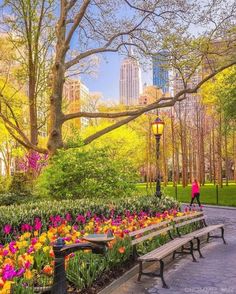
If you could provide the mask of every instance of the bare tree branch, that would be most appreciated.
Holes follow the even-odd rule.
[[[91,1],[92,0],[85,0],[82,5],[79,11],[76,15],[74,19],[73,25],[72,26],[69,32],[65,42],[65,46],[68,47],[75,31],[78,27],[80,23],[84,16],[88,6]]]
[[[111,37],[110,38],[105,45],[99,48],[91,49],[81,53],[71,60],[65,63],[65,68],[68,69],[76,64],[81,60],[85,58],[94,54],[106,52],[117,52],[121,46],[126,45],[124,44],[128,45],[128,43],[126,42],[122,42],[114,48],[110,48],[109,46],[111,46],[114,41],[118,38],[122,36],[129,35],[133,32],[137,30],[143,23],[149,15],[150,14],[148,14],[144,16],[141,21],[132,28],[126,31],[120,32],[116,34],[115,34]],[[133,44],[131,45],[137,46],[137,44]]]
[[[142,109],[129,112],[129,115],[132,115],[110,126],[105,128],[90,136],[84,139],[84,143],[87,144],[91,143],[91,142],[100,137],[111,131],[120,127],[135,119],[144,113],[153,109],[160,108],[170,107],[175,105],[176,102],[179,102],[185,99],[186,99],[186,94],[195,93],[197,92],[202,85],[213,77],[217,74],[225,69],[230,67],[236,64],[236,60],[231,63],[221,67],[213,73],[212,73],[206,77],[193,88],[185,89],[179,92],[171,99],[171,97],[165,99],[170,100],[170,101],[162,103],[160,102],[164,99],[159,99],[158,101],[143,108]],[[97,117],[99,116],[95,116],[93,117]]]
[[[22,130],[12,123],[4,114],[0,112],[0,117],[4,122],[5,126],[9,132],[16,140],[17,137],[17,141],[27,148],[30,149],[37,151],[37,152],[47,154],[48,152],[48,150],[43,148],[37,147],[38,146],[32,144]],[[14,134],[14,130],[22,139],[19,139],[15,134],[14,136],[11,134]]]

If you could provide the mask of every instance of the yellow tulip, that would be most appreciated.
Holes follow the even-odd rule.
[[[3,294],[9,294],[11,290],[11,285],[15,282],[10,281],[6,281],[0,293]]]
[[[34,277],[33,276],[32,272],[28,269],[27,269],[24,274],[24,278],[28,280],[30,280]]]
[[[39,250],[42,246],[42,244],[38,242],[38,244],[37,242],[34,246],[34,248],[36,251]]]

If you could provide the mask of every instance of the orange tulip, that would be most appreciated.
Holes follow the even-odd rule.
[[[44,265],[43,272],[44,274],[48,275],[52,275],[53,271],[53,269],[50,265],[46,265],[45,267]]]
[[[120,254],[124,254],[125,250],[125,247],[120,247],[118,250]]]

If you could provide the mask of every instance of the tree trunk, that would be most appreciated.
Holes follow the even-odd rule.
[[[166,151],[165,153],[166,145],[166,132],[164,128],[163,135],[163,148],[162,152],[163,156],[162,155],[163,161],[163,174],[164,186],[166,187],[168,183],[168,172],[166,160]]]
[[[222,176],[222,149],[222,123],[221,114],[220,114],[218,130],[217,143],[217,181],[219,186],[222,187],[223,187]]]
[[[28,93],[29,107],[30,127],[30,141],[32,144],[37,146],[38,144],[38,131],[37,126],[38,128],[37,119],[37,113],[36,84],[36,75],[35,66],[30,57],[29,64],[29,80]]]
[[[192,147],[192,143],[189,139],[189,180],[191,184],[193,181],[193,160]]]
[[[61,15],[59,20],[57,24],[57,36],[56,53],[55,62],[52,69],[52,93],[50,99],[50,116],[49,137],[47,146],[50,154],[51,155],[55,154],[57,149],[63,148],[62,129],[63,120],[62,105],[62,99],[63,87],[65,79],[65,56],[67,49],[65,44],[66,32],[66,24],[65,22],[67,10],[65,4],[61,8]]]
[[[210,132],[209,137],[210,135],[209,142],[209,180],[212,184],[212,176],[213,172],[212,163],[212,130],[210,130]]]
[[[174,118],[172,112],[172,107],[171,109],[171,132],[172,148],[172,178],[173,186],[177,185],[176,184],[176,176],[175,159],[175,144],[176,146],[175,142],[174,127],[174,120],[173,122]]]
[[[179,147],[176,143],[176,148],[175,153],[176,151],[175,155],[176,154],[175,156],[176,160],[176,180],[177,184],[180,184],[180,171],[179,156]]]
[[[236,133],[234,129],[233,136],[233,155],[234,169],[234,180],[236,184]]]
[[[62,131],[63,115],[61,110],[62,104],[62,95],[64,80],[64,65],[59,62],[58,63],[56,62],[53,69],[53,81],[52,94],[50,98],[50,121],[48,145],[47,145],[49,152],[51,155],[55,154],[56,150],[62,148],[63,148]]]
[[[225,132],[224,137],[225,141],[224,139],[225,143],[225,174],[226,182],[226,186],[228,186],[229,176],[229,166],[228,162],[229,164],[228,159],[228,149],[227,144],[228,146],[227,137],[227,129],[225,125]]]
[[[216,163],[215,150],[216,152],[215,143],[215,124],[213,120],[212,136],[212,151],[213,167],[213,174],[214,186],[216,183]]]

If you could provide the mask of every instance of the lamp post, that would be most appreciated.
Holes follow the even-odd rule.
[[[158,116],[155,121],[152,124],[152,129],[154,136],[155,134],[156,142],[156,150],[157,168],[157,174],[156,187],[156,191],[155,195],[160,198],[161,198],[161,185],[160,170],[159,166],[160,150],[160,141],[161,135],[163,134],[164,124],[164,123]]]

